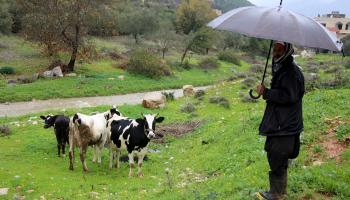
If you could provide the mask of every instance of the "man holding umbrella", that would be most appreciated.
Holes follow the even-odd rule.
[[[287,177],[288,159],[293,159],[297,157],[299,153],[300,141],[300,134],[303,130],[302,105],[302,99],[305,91],[304,86],[304,78],[302,73],[299,68],[295,63],[292,56],[294,50],[291,44],[283,42],[275,42],[273,48],[273,57],[272,74],[273,76],[270,89],[266,88],[263,84],[256,87],[256,92],[263,97],[267,104],[263,118],[259,128],[259,135],[266,136],[265,149],[270,169],[269,175],[270,189],[266,192],[258,192],[256,196],[260,199],[269,199],[273,200],[281,199],[286,194],[287,182]]]

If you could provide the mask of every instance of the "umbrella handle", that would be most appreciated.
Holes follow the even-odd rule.
[[[249,92],[250,97],[253,99],[258,99],[262,96],[261,95],[255,96],[254,97],[253,92],[252,88]]]

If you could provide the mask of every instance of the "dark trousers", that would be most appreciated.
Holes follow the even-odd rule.
[[[288,159],[293,159],[297,157],[299,153],[300,145],[300,134],[296,134],[298,135],[284,136],[267,136],[265,144],[265,148],[264,148],[267,153],[267,157],[270,167],[270,174],[276,177],[280,177],[285,175],[287,173],[288,163]]]

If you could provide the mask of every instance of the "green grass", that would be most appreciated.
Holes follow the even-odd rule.
[[[145,161],[143,167],[145,178],[128,178],[128,165],[124,162],[120,169],[108,170],[108,152],[105,150],[102,166],[96,166],[91,161],[91,149],[89,149],[88,161],[89,173],[83,174],[79,158],[76,158],[76,171],[68,171],[69,158],[57,158],[55,140],[52,131],[43,129],[42,124],[32,125],[28,120],[32,115],[13,118],[1,118],[0,123],[7,124],[18,120],[20,127],[12,125],[13,133],[8,137],[0,137],[1,152],[0,157],[0,187],[10,187],[10,193],[4,199],[12,199],[15,194],[23,194],[29,199],[38,199],[42,194],[48,199],[62,198],[67,199],[87,199],[92,198],[89,193],[93,191],[98,192],[100,199],[245,199],[253,199],[254,192],[268,187],[267,176],[268,166],[263,148],[264,138],[257,135],[257,128],[262,117],[264,106],[263,100],[256,104],[242,103],[239,98],[240,87],[233,83],[222,83],[209,91],[202,102],[191,98],[184,98],[168,103],[165,108],[152,111],[166,117],[165,123],[169,123],[196,119],[200,119],[206,122],[203,126],[188,135],[178,138],[166,136],[167,143],[163,144],[150,143],[150,149],[159,149],[160,153],[148,153],[149,161]],[[348,119],[350,103],[347,99],[350,94],[350,89],[339,89],[335,90],[318,90],[307,94],[304,100],[304,113],[305,131],[300,156],[293,163],[289,171],[288,199],[299,199],[309,197],[309,199],[325,199],[327,194],[333,199],[350,199],[350,149],[345,150],[339,163],[334,160],[328,160],[321,166],[313,166],[307,164],[310,154],[314,153],[313,145],[319,143],[327,127],[324,123],[324,119],[339,116],[343,119]],[[137,117],[142,112],[146,113],[151,112],[139,106],[121,106],[120,111],[127,116]],[[218,105],[209,103],[209,97],[222,96],[230,101],[231,109],[226,109]],[[180,107],[187,103],[194,103],[197,108],[197,117],[180,112]],[[69,116],[78,111],[87,113],[107,110],[108,106],[101,106],[96,108],[78,109],[65,111]],[[171,189],[165,170],[170,169]],[[15,189],[19,184],[22,188],[19,193]],[[35,191],[29,194],[25,192],[31,189]],[[205,140],[209,144],[202,144]]]

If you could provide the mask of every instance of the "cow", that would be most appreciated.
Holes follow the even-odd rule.
[[[158,117],[158,113],[157,115],[148,114],[144,115],[142,113],[142,118],[132,119],[115,115],[110,119],[109,118],[107,126],[110,133],[110,159],[109,168],[112,169],[113,165],[113,160],[116,155],[117,168],[121,167],[120,166],[119,161],[120,154],[120,150],[125,149],[127,150],[128,154],[130,169],[129,175],[131,178],[134,174],[134,154],[136,154],[138,158],[138,176],[143,178],[142,167],[142,163],[145,156],[147,152],[147,146],[151,138],[155,137],[155,127],[156,123],[161,123],[164,119],[164,117]]]
[[[70,121],[69,117],[62,115],[49,115],[45,116],[40,116],[40,118],[44,120],[45,125],[44,126],[45,129],[47,129],[51,127],[54,127],[54,132],[56,137],[57,143],[58,155],[60,158],[61,154],[60,154],[62,150],[62,156],[65,156],[65,145],[69,143],[69,121]]]
[[[93,160],[94,164],[97,161],[101,165],[101,153],[105,144],[107,141],[108,134],[106,125],[108,120],[114,115],[118,116],[122,114],[114,107],[111,109],[103,113],[99,113],[94,115],[86,115],[79,113],[77,113],[71,118],[69,126],[70,129],[69,134],[69,139],[70,147],[69,152],[70,164],[69,169],[72,170],[74,169],[74,148],[75,146],[79,147],[80,153],[80,157],[83,167],[83,169],[86,173],[88,170],[86,163],[86,154],[88,146],[93,146]]]

